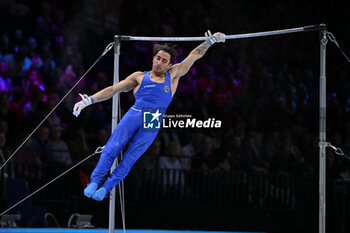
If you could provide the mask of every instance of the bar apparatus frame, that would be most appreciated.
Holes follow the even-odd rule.
[[[327,35],[326,24],[320,24],[318,25],[313,25],[295,28],[260,32],[231,35],[225,35],[225,40],[260,37],[295,33],[300,32],[319,31],[320,35],[320,77],[319,84],[320,88],[319,95],[319,233],[325,233],[326,229],[326,150],[328,144],[326,141],[326,55]],[[147,37],[133,36],[115,35],[114,40],[114,84],[119,82],[119,61],[121,41],[171,41],[175,42],[186,41],[205,41],[206,37]],[[109,211],[109,233],[113,233],[115,228],[115,199],[116,195],[115,188],[110,192]],[[112,133],[117,124],[118,115],[120,108],[119,94],[113,96],[112,117]],[[114,170],[117,165],[117,161],[115,161],[111,169]],[[122,215],[125,210],[124,204],[121,203]],[[122,186],[119,186],[120,193],[124,192]]]

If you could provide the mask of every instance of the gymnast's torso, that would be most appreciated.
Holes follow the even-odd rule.
[[[169,72],[165,72],[163,82],[157,82],[152,80],[151,77],[150,72],[146,71],[142,74],[142,79],[139,79],[140,85],[134,89],[135,103],[133,106],[133,108],[140,110],[147,108],[157,108],[164,109],[164,114],[166,109],[169,105],[172,100],[172,91],[171,84],[172,80]]]

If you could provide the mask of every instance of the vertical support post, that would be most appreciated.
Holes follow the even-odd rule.
[[[116,192],[116,188],[114,187],[110,193],[109,197],[109,233],[114,233],[115,225],[115,208]],[[120,44],[120,40],[119,36],[115,36],[114,47],[114,67],[113,80],[113,84],[115,84],[119,82],[119,66]],[[111,131],[112,134],[117,125],[119,108],[119,94],[117,94],[113,96],[112,107],[112,129],[111,127],[112,133]],[[117,164],[117,159],[116,159],[113,164],[111,168],[111,172],[116,168]]]
[[[327,147],[326,138],[326,52],[327,36],[326,25],[321,24],[320,29],[320,74],[319,109],[319,170],[319,233],[326,233],[326,145]]]

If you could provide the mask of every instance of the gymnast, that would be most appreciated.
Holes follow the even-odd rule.
[[[176,51],[173,46],[165,45],[155,45],[152,67],[152,71],[136,72],[130,75],[125,79],[96,93],[91,96],[84,94],[79,94],[83,100],[76,103],[73,109],[73,114],[77,117],[84,108],[92,104],[106,100],[118,93],[132,90],[135,97],[135,103],[124,116],[119,123],[109,139],[101,155],[97,165],[91,175],[90,182],[84,190],[84,195],[95,200],[99,201],[103,200],[112,189],[121,181],[125,178],[137,160],[148,148],[152,143],[158,132],[158,128],[146,129],[143,123],[143,111],[150,109],[158,109],[152,115],[151,122],[155,120],[162,122],[163,116],[172,99],[176,91],[180,77],[184,76],[192,66],[196,60],[200,59],[206,52],[210,46],[217,42],[225,42],[225,34],[218,32],[212,35],[209,31],[205,33],[206,40],[190,52],[190,53],[181,63],[173,64],[175,59]],[[101,181],[110,169],[115,159],[129,141],[131,141],[125,154],[120,163],[112,172],[105,182],[100,186]]]

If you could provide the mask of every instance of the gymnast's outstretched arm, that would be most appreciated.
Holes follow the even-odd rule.
[[[125,92],[129,91],[137,86],[138,84],[136,77],[143,74],[141,73],[143,72],[135,72],[129,76],[125,79],[111,86],[105,88],[91,96],[90,96],[79,94],[81,96],[82,100],[75,104],[74,108],[73,109],[73,114],[77,117],[84,108],[94,103],[99,102],[106,100],[110,98],[114,95],[121,92]]]
[[[206,35],[207,40],[201,44],[191,51],[189,55],[180,63],[176,64],[169,69],[169,71],[171,75],[174,79],[177,79],[181,77],[187,73],[194,63],[196,61],[202,57],[203,57],[206,52],[212,44],[219,42],[225,42],[225,34],[221,33],[222,32],[217,32],[212,35],[211,34],[209,30],[205,35]]]
[[[131,90],[137,86],[138,84],[137,80],[136,79],[137,76],[143,75],[143,73],[141,72],[136,72],[132,74],[125,79],[121,81],[114,85],[108,87],[94,94],[92,97],[94,100],[94,102],[100,102],[106,100],[110,98],[114,95],[121,92],[127,92]]]

